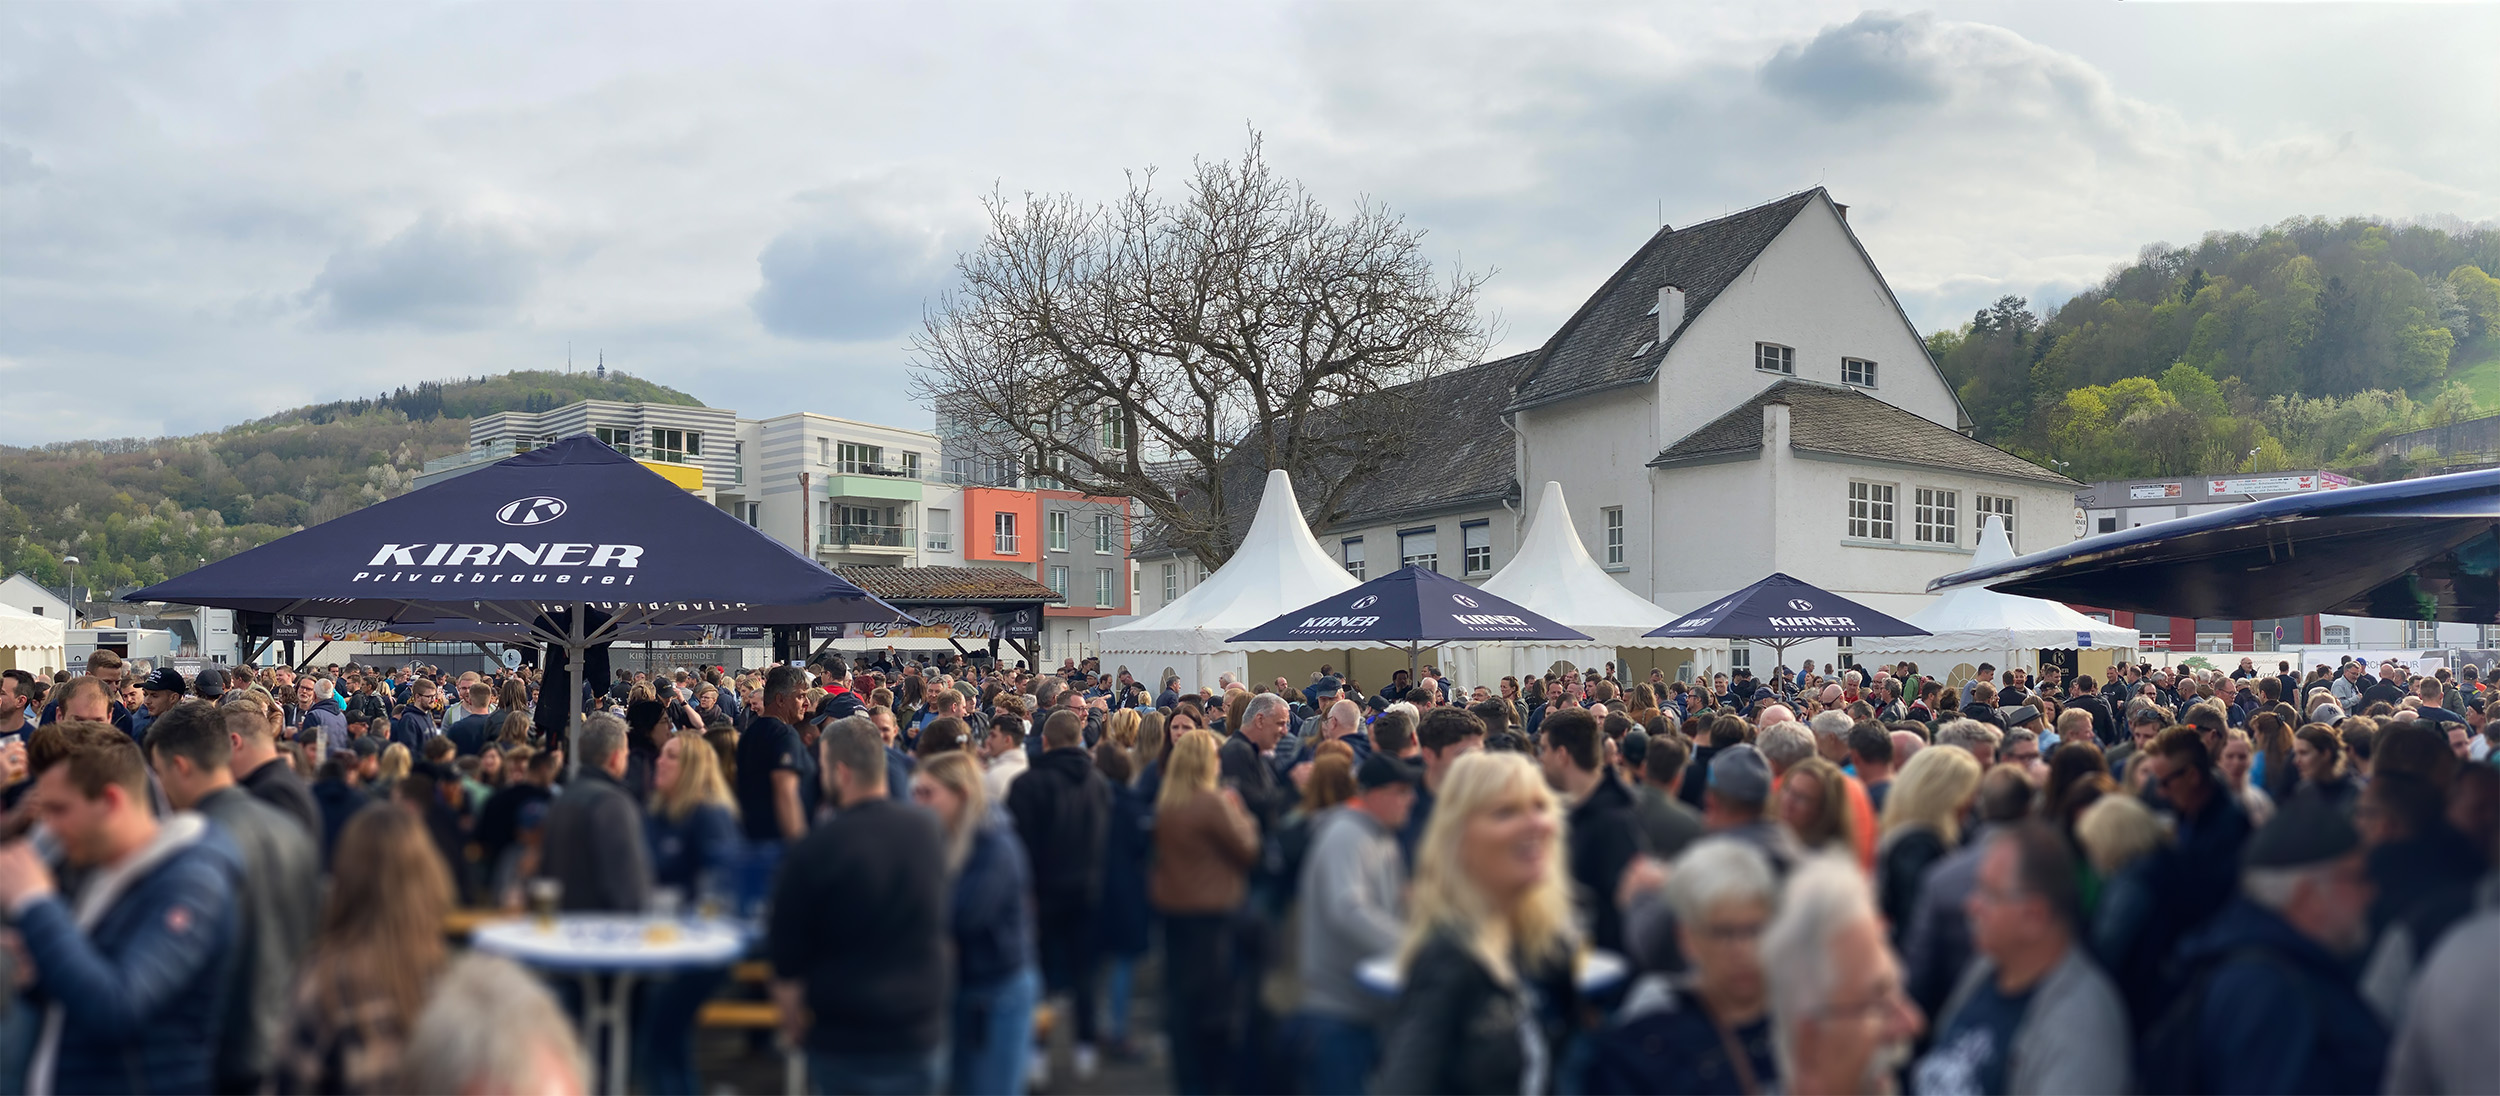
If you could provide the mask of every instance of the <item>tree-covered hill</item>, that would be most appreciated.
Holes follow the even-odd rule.
[[[2369,464],[2371,443],[2384,434],[2474,414],[2481,369],[2500,349],[2500,228],[2295,219],[2254,233],[2210,233],[2191,248],[2156,244],[2047,316],[2036,315],[2020,297],[2004,297],[1958,330],[1931,334],[1929,348],[1964,400],[1982,438],[2085,479]]]
[[[692,396],[627,375],[523,371],[497,376],[421,384],[372,397],[296,408],[217,432],[187,437],[58,443],[37,448],[0,447],[0,567],[23,572],[48,585],[65,581],[62,556],[80,557],[79,581],[98,590],[157,581],[405,491],[425,462],[466,448],[468,419],[501,410],[546,410],[585,398],[699,405]]]

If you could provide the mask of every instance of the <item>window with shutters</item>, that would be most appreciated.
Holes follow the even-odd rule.
[[[1362,537],[1349,537],[1341,541],[1341,555],[1344,567],[1350,575],[1359,581],[1365,579],[1366,575],[1365,543]]]
[[[1470,575],[1489,574],[1493,569],[1488,522],[1474,522],[1462,526],[1462,540],[1464,573]]]
[[[1438,572],[1437,530],[1427,529],[1413,532],[1404,532],[1399,535],[1401,566],[1418,566]]]

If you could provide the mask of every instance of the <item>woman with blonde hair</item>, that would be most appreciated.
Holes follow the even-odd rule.
[[[411,770],[413,759],[405,743],[393,742],[384,749],[381,755],[374,784],[377,798],[385,803],[391,800],[397,785]]]
[[[698,731],[679,731],[664,740],[653,764],[650,812],[644,821],[654,889],[670,889],[690,904],[708,898],[728,903],[746,856],[736,806],[713,748]],[[699,1092],[690,1045],[699,1009],[727,978],[727,969],[705,969],[676,974],[653,985],[637,1020],[641,1030],[635,1042],[647,1088],[657,1092]]]
[[[1124,708],[1110,713],[1105,723],[1104,734],[1120,745],[1123,750],[1132,750],[1136,747],[1138,730],[1142,721],[1140,714],[1134,709]]]
[[[1965,749],[1947,746],[1921,750],[1896,774],[1881,817],[1876,879],[1880,904],[1891,925],[1895,949],[1902,949],[1921,894],[1921,882],[1926,870],[1960,844],[1960,823],[1981,784],[1981,770],[1977,759]]]
[[[1249,873],[1259,860],[1260,842],[1256,823],[1233,788],[1219,788],[1219,738],[1211,731],[1194,728],[1176,738],[1167,757],[1157,799],[1154,832],[1155,859],[1149,879],[1150,902],[1163,917],[1166,989],[1164,1013],[1169,1023],[1174,1089],[1184,1095],[1217,1091],[1232,1083],[1240,1033],[1234,920],[1246,897]]]
[[[362,810],[347,823],[338,837],[333,874],[322,922],[297,979],[285,1045],[280,1048],[272,1082],[279,1093],[361,1093],[391,1091],[408,1037],[447,958],[442,925],[454,906],[453,882],[421,818],[409,811]]]
[[[2076,837],[2091,870],[2098,878],[2097,898],[2087,925],[2092,954],[2113,966],[2134,953],[2158,905],[2152,873],[2159,858],[2152,855],[2171,843],[2171,834],[2159,816],[2134,795],[2104,795],[2081,812],[2076,823]]]
[[[947,864],[952,880],[948,921],[956,959],[946,1091],[958,1093],[1023,1093],[1032,1046],[1033,1016],[1041,995],[1029,865],[1021,842],[990,808],[981,768],[970,754],[957,749],[924,758],[911,780],[911,797],[937,815],[946,836]]]
[[[1415,874],[1409,895],[1408,936],[1400,954],[1402,990],[1383,1031],[1382,1065],[1374,1090],[1381,1093],[1542,1092],[1552,1088],[1551,1063],[1566,1060],[1567,1019],[1577,1012],[1573,975],[1579,946],[1561,844],[1562,808],[1534,762],[1522,753],[1478,752],[1457,760],[1443,777],[1429,824],[1415,854]]]

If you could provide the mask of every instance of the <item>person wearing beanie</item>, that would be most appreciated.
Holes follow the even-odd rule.
[[[2311,799],[2295,798],[2249,841],[2242,856],[2239,893],[2209,924],[2182,942],[2179,957],[2195,975],[2144,1039],[2140,1080],[2143,1091],[2266,1092],[2377,1092],[2390,1042],[2381,1020],[2357,990],[2353,964],[2369,941],[2368,911],[2372,894],[2361,835],[2339,810]]]

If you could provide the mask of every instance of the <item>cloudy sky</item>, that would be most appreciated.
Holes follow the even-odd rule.
[[[1825,4],[1663,4],[305,5],[10,4],[0,20],[0,443],[199,431],[295,405],[426,379],[606,361],[749,414],[804,409],[925,427],[930,415],[903,396],[904,339],[982,226],[979,198],[993,189],[1116,197],[1127,170],[1237,154],[1251,126],[1267,134],[1270,160],[1333,204],[1382,201],[1424,229],[1442,260],[1489,271],[1504,352],[1533,347],[1664,219],[1685,224],[1818,184],[1830,187],[1922,330],[1952,324],[2003,292],[2059,300],[2149,243],[2306,215],[2500,219],[2500,7],[2217,4],[1951,4],[1924,11]]]

